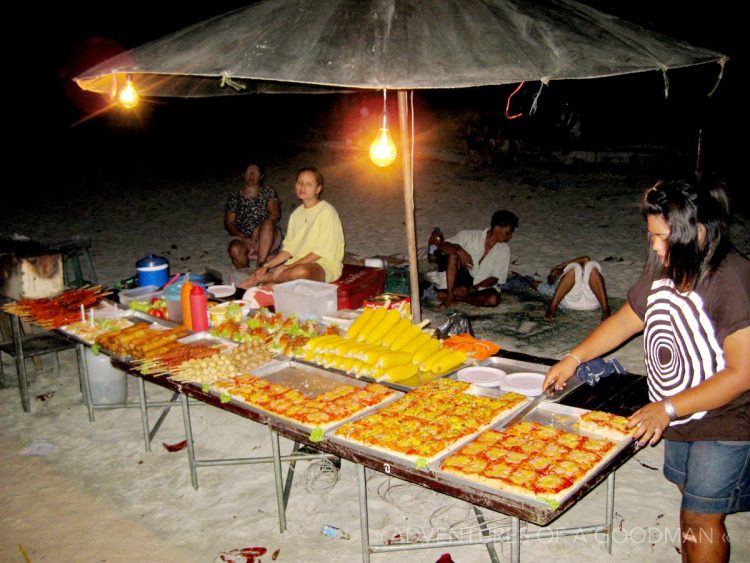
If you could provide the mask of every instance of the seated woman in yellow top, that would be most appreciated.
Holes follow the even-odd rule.
[[[296,194],[302,203],[290,216],[286,237],[283,242],[281,251],[255,271],[251,276],[238,285],[242,288],[248,288],[259,284],[284,282],[297,279],[306,279],[329,283],[339,279],[343,268],[344,246],[344,236],[340,219],[333,205],[319,199],[324,185],[324,178],[316,168],[306,167],[298,171],[295,188]]]

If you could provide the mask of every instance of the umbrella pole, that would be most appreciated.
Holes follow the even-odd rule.
[[[407,90],[398,90],[399,122],[400,126],[403,186],[405,209],[405,226],[408,252],[410,279],[411,307],[413,321],[417,323],[421,322],[421,311],[418,270],[414,200],[411,145],[409,123],[408,94]]]

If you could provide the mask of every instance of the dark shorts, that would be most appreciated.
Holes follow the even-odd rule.
[[[732,441],[706,441],[684,442],[665,440],[664,476],[676,485],[683,487],[682,508],[695,512],[707,514],[726,514],[750,510],[750,442]]]
[[[456,278],[455,287],[473,287],[474,283],[474,279],[473,278],[467,269],[459,267]],[[438,250],[435,254],[437,258],[438,271],[446,271],[447,267],[447,256]]]

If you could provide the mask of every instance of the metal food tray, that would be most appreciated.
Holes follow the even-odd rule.
[[[473,440],[479,435],[488,429],[499,426],[512,417],[521,409],[528,404],[528,400],[521,403],[505,414],[494,420],[489,424],[470,434],[465,436],[434,455],[432,460],[428,460],[428,466],[449,455]],[[414,464],[417,459],[413,456],[401,455],[397,452],[392,452],[370,447],[359,443],[350,441],[340,436],[331,435],[329,439],[336,443],[396,462]],[[507,393],[498,389],[471,385],[466,393],[478,396],[492,397],[497,398]]]
[[[228,348],[236,347],[239,343],[233,340],[213,335],[208,331],[201,331],[181,338],[176,341],[182,344],[192,344],[210,346],[222,345]]]
[[[292,388],[309,397],[313,398],[344,385],[361,388],[365,387],[369,382],[359,380],[283,356],[280,356],[270,362],[252,370],[252,375],[263,378],[273,383]],[[234,398],[231,399],[244,406],[263,413],[277,420],[305,429],[321,428],[325,431],[333,430],[345,423],[360,417],[365,416],[387,404],[402,397],[403,393],[395,392],[392,396],[382,402],[367,408],[345,419],[324,425],[312,425],[279,416],[271,411],[267,411],[259,407]]]
[[[599,439],[604,437],[579,429],[578,424],[580,416],[590,411],[589,410],[545,401],[518,422],[532,421],[544,425],[561,429],[581,435]],[[533,503],[545,508],[550,508],[549,503],[535,498],[505,491],[441,470],[440,466],[443,460],[460,448],[457,448],[429,464],[429,469],[435,474],[449,480],[469,485],[480,490],[526,503]],[[592,472],[568,491],[557,503],[562,504],[592,480],[604,472],[612,460],[628,447],[634,447],[634,442],[631,437],[627,437],[616,443],[616,447],[597,463]],[[493,425],[488,429],[500,429],[503,425],[501,421]]]
[[[56,330],[65,336],[77,342],[85,345],[92,348],[96,343],[85,339],[78,335],[68,330],[66,327],[70,326],[70,324],[66,325],[63,325],[54,329]],[[132,315],[122,315],[120,318],[129,320],[134,323],[137,322],[132,318]]]
[[[156,318],[138,311],[131,310],[133,311],[131,315],[129,315],[129,320],[133,320],[134,324],[138,322],[151,325],[151,327],[161,330],[166,330],[178,326],[177,324],[161,319]],[[121,356],[100,347],[98,352],[125,363],[132,363],[133,357],[129,355]]]

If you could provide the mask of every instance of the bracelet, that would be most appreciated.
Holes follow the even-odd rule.
[[[563,358],[567,357],[571,357],[577,362],[577,366],[579,366],[582,364],[582,360],[579,357],[572,353],[568,353],[564,355]]]
[[[674,422],[678,417],[676,411],[672,402],[668,399],[663,399],[662,402],[665,411],[669,418],[670,422]]]

